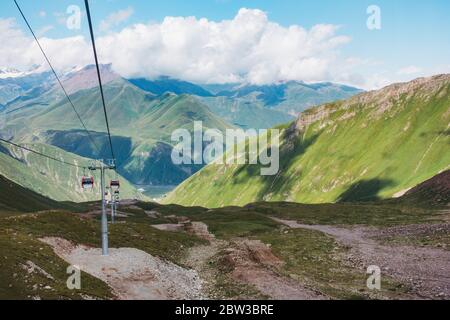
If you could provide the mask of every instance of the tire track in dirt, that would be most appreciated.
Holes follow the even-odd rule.
[[[213,234],[209,233],[207,225],[201,222],[193,222],[187,230],[208,241],[210,245],[198,246],[190,249],[185,263],[199,272],[202,277],[206,287],[208,287],[210,292],[214,292],[214,283],[217,270],[211,270],[209,264],[211,260],[221,254],[220,261],[222,267],[231,270],[231,278],[238,283],[242,283],[254,287],[263,295],[275,300],[314,300],[325,299],[326,297],[304,286],[296,280],[283,276],[278,272],[284,263],[272,253],[270,248],[260,241],[241,238],[227,241],[216,239]]]

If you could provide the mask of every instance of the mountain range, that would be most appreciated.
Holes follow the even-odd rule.
[[[346,100],[325,104],[305,111],[290,125],[284,130],[280,150],[280,170],[276,176],[260,176],[259,165],[209,165],[179,186],[164,202],[170,203],[216,207],[245,204],[257,201],[291,201],[305,203],[347,202],[370,201],[400,196],[416,185],[449,168],[450,164],[450,108],[450,75],[440,75],[429,78],[422,78],[406,83],[395,84],[379,90],[360,94]]]
[[[102,65],[101,69],[110,120],[114,146],[119,151],[119,172],[133,183],[145,185],[175,185],[180,183],[203,167],[198,165],[173,165],[170,157],[173,146],[170,136],[175,129],[184,128],[193,131],[193,121],[203,121],[204,127],[224,130],[235,127],[250,128],[267,128],[294,120],[293,116],[278,110],[273,101],[271,105],[266,104],[269,86],[252,87],[253,92],[246,95],[242,94],[252,91],[243,85],[199,85],[166,77],[151,80],[143,79],[124,79],[114,72],[110,65]],[[95,67],[88,66],[83,68],[75,68],[59,76],[96,144],[97,148],[92,145],[66,99],[51,73],[41,73],[35,72],[21,76],[0,79],[0,88],[2,93],[0,114],[5,120],[0,132],[3,137],[27,143],[39,143],[53,145],[65,151],[87,158],[106,158],[111,156],[107,143],[104,116],[102,112]],[[306,88],[306,83],[291,84],[277,87],[280,103],[288,101],[292,95],[288,94],[286,100],[282,91],[294,91],[290,89],[296,85]],[[335,97],[329,96],[323,99],[334,100]],[[214,87],[217,91],[210,92]]]

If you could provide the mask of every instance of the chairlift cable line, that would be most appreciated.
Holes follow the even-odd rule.
[[[88,0],[85,0],[85,4],[90,31],[91,39],[96,67],[99,84],[100,91],[105,118],[107,131],[108,135],[112,158],[115,162],[115,156],[112,142],[109,124],[108,116],[106,106],[104,93],[101,76],[98,59],[93,28],[89,5]]]
[[[74,104],[68,94],[55,70],[43,48],[40,43],[31,26],[21,8],[16,0],[14,0],[14,4],[15,3],[19,11],[27,26],[34,38],[37,44],[45,59],[52,71],[67,99],[72,108],[85,131],[88,135],[89,138],[99,154],[100,154],[100,150],[83,121]]]
[[[50,156],[38,151],[29,148],[15,143],[11,141],[0,138],[0,142],[2,142],[13,146],[24,150],[38,155],[49,159],[63,164],[85,170],[89,168],[88,167],[80,166],[73,163],[66,162],[66,161]]]

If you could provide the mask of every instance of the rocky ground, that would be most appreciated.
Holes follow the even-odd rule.
[[[186,212],[187,216],[165,208],[145,210],[133,203],[123,206],[116,226],[111,225],[111,234],[117,236],[119,231],[127,227],[130,232],[123,235],[136,237],[138,242],[122,247],[110,248],[110,256],[102,257],[100,248],[64,239],[64,233],[52,236],[39,236],[41,245],[47,244],[55,254],[69,264],[78,266],[81,270],[107,285],[115,298],[124,300],[165,299],[185,300],[196,299],[244,299],[311,300],[359,298],[384,299],[450,299],[450,251],[448,247],[450,228],[446,215],[438,222],[391,226],[331,225],[307,224],[294,220],[276,218],[271,215],[210,211]],[[181,255],[176,259],[170,259],[175,255],[149,254],[148,248],[158,249],[160,238],[177,239],[181,236],[187,239],[198,239],[191,245],[185,246],[186,242],[181,242]],[[53,273],[45,265],[29,259],[20,266],[28,274],[41,276],[47,283],[54,283]],[[380,266],[382,273],[382,292],[375,293],[366,289],[367,266]],[[98,227],[98,212],[94,210],[88,213],[70,216],[73,220],[92,224],[93,231]],[[152,247],[139,247],[144,234],[152,233],[151,229],[159,235]],[[5,218],[5,222],[15,220],[42,219],[41,215]],[[234,225],[236,218],[233,214],[243,217]]]
[[[112,288],[118,299],[129,300],[158,300],[175,299],[179,300],[200,299],[204,298],[202,291],[202,283],[196,271],[186,269],[148,254],[140,250],[130,248],[110,249],[109,256],[105,257],[101,255],[101,249],[77,245],[60,238],[44,238],[40,240],[51,246],[56,254],[72,265],[77,266],[83,271],[105,282]]]
[[[419,298],[435,299],[433,298],[450,299],[450,251],[438,248],[412,246],[408,245],[388,244],[385,240],[400,236],[414,236],[440,234],[450,234],[450,224],[435,224],[403,226],[380,229],[360,227],[348,228],[317,225],[305,225],[292,221],[275,219],[291,228],[299,228],[319,231],[331,236],[344,245],[350,248],[347,260],[352,266],[359,268],[375,265],[380,267],[383,273],[408,284],[412,288],[412,292]]]

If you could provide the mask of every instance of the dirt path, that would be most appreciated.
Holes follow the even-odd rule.
[[[315,291],[306,287],[297,281],[293,279],[281,275],[279,271],[285,263],[275,256],[267,245],[258,240],[236,239],[228,249],[226,258],[227,264],[233,268],[232,274],[234,279],[250,284],[256,288],[264,295],[276,300],[319,300],[326,299],[326,297]]]
[[[298,228],[319,231],[334,237],[341,244],[351,248],[347,259],[353,266],[364,269],[371,265],[375,265],[381,268],[383,273],[388,275],[410,285],[415,293],[422,298],[437,299],[450,299],[450,251],[431,248],[401,245],[388,245],[375,240],[374,238],[380,239],[380,235],[387,235],[381,230],[370,228],[359,227],[349,228],[342,228],[330,226],[316,225],[306,225],[300,224],[295,221],[290,221],[273,218],[275,220],[291,228]]]
[[[140,250],[130,248],[110,249],[109,257],[103,257],[100,249],[74,245],[70,242],[59,238],[45,238],[40,240],[54,248],[55,253],[70,264],[78,266],[81,270],[107,283],[113,290],[118,298],[122,300],[169,300],[200,299],[204,298],[202,292],[202,283],[196,271],[188,270],[174,264],[152,256]]]
[[[207,225],[201,222],[193,222],[187,230],[195,234],[200,237],[209,241],[209,245],[198,246],[190,249],[186,261],[188,265],[199,272],[205,285],[212,298],[217,298],[214,293],[215,282],[218,270],[211,269],[210,263],[219,253],[223,254],[221,261],[221,267],[232,270],[231,273],[232,280],[241,283],[254,287],[263,295],[275,300],[311,300],[324,299],[325,297],[307,288],[295,280],[286,277],[279,274],[277,270],[283,266],[283,262],[275,256],[274,256],[269,247],[259,241],[244,239],[234,239],[229,241],[217,240],[208,230]]]

